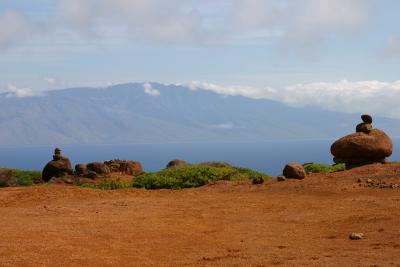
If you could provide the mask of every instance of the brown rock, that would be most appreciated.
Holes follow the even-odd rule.
[[[286,181],[286,180],[285,176],[277,176],[277,181],[280,182]]]
[[[87,174],[83,176],[86,178],[93,179],[95,179],[99,177],[99,176],[96,172],[92,171],[87,171]]]
[[[11,170],[0,170],[0,188],[3,187],[8,187],[12,185],[14,181],[14,175],[15,175],[13,171]]]
[[[99,162],[93,162],[88,164],[87,165],[87,170],[90,171],[94,172],[99,175],[106,176],[104,175],[109,175],[111,172],[109,168],[106,164]]]
[[[124,160],[114,159],[116,160],[111,160],[103,162],[110,168],[111,172],[121,172],[130,175],[137,176],[143,173],[143,169],[141,163],[137,161],[128,160]]]
[[[263,177],[259,176],[256,177],[255,176],[252,180],[252,183],[255,184],[263,184],[264,182],[264,181]]]
[[[167,164],[166,168],[176,167],[180,167],[181,166],[187,165],[187,162],[183,160],[175,159],[173,160],[172,160]]]
[[[373,162],[382,162],[384,159],[392,154],[393,146],[392,141],[388,135],[384,132],[380,130],[376,129],[372,129],[368,134],[361,132],[354,133],[341,138],[332,144],[331,148],[331,152],[334,156],[338,162],[352,163]]]
[[[65,157],[61,155],[61,150],[57,147],[53,156],[53,160],[47,163],[42,172],[42,180],[46,182],[50,181],[51,178],[56,177],[62,177],[68,175],[73,174],[72,166],[70,161],[69,158]]]
[[[88,172],[86,164],[76,164],[75,167],[75,174],[79,176],[83,176],[87,174]]]
[[[361,117],[361,118],[363,122],[368,124],[372,124],[373,120],[372,121],[372,116],[367,114],[363,114]]]
[[[302,165],[295,163],[288,163],[285,167],[283,171],[283,176],[290,179],[304,179],[306,175],[304,168]]]
[[[143,173],[143,169],[141,163],[137,161],[128,161],[126,164],[126,166],[125,173],[130,175],[137,176],[138,176]]]

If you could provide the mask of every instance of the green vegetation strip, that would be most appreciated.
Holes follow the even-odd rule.
[[[251,180],[260,177],[264,179],[269,179],[268,175],[246,168],[236,167],[224,162],[209,162],[205,163],[192,165],[189,164],[184,166],[168,168],[158,172],[146,173],[135,178],[133,182],[133,186],[138,188],[155,189],[180,189],[197,187],[221,180],[234,181]]]
[[[307,163],[303,165],[303,166],[307,174],[312,173],[325,173],[336,172],[345,170],[345,164],[337,164],[332,166],[330,165],[321,164],[317,163]]]
[[[3,178],[0,182],[5,184],[3,186],[7,183],[10,185],[25,186],[29,186],[35,184],[42,183],[41,174],[41,172],[37,171],[33,171],[21,170],[5,168],[0,168],[0,174],[1,172]],[[0,183],[0,188],[2,186]]]

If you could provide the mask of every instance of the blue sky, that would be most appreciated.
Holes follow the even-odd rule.
[[[397,93],[397,83],[399,79],[400,47],[400,16],[400,0],[223,0],[219,1],[203,0],[75,0],[1,0],[0,5],[0,91],[23,88],[35,91],[87,85],[93,86],[142,81],[189,84],[197,80],[196,87],[203,83],[210,83],[221,86],[241,87],[270,88],[287,95],[288,88],[301,83],[304,87],[296,87],[300,91],[322,83],[325,87],[316,92],[329,94],[346,79],[350,84],[346,85],[355,97],[362,89],[357,83],[377,80],[383,83],[379,90],[391,90]],[[287,96],[283,95],[278,100],[284,101]],[[367,91],[371,91],[366,82]]]

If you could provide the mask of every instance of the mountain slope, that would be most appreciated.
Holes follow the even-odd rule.
[[[222,141],[252,141],[272,139],[293,139],[334,138],[353,131],[359,120],[359,114],[347,114],[325,111],[315,108],[293,108],[277,102],[265,100],[256,100],[238,96],[224,96],[204,90],[190,90],[181,86],[152,84],[153,90],[159,90],[159,96],[153,96],[146,93],[141,83],[114,86],[100,89],[80,88],[51,91],[40,97],[12,98],[0,95],[0,145],[95,143],[144,143]],[[385,130],[392,135],[399,135],[400,121],[386,118],[376,118],[374,125]]]

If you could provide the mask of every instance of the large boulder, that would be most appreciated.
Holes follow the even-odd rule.
[[[175,160],[171,160],[166,166],[166,168],[177,167],[183,166],[188,164],[187,163],[187,162],[183,160],[177,159],[173,159]]]
[[[356,164],[379,162],[384,162],[386,158],[392,154],[393,146],[391,138],[384,132],[378,129],[371,129],[370,133],[362,132],[357,132],[343,137],[333,143],[331,147],[331,152],[334,157],[334,161],[337,163]]]
[[[73,171],[71,167],[71,164],[68,158],[62,158],[64,159],[57,160],[53,160],[47,163],[42,172],[42,179],[45,183],[46,182],[50,181],[51,178],[56,177],[62,177],[68,175],[73,174]]]
[[[125,169],[125,173],[129,175],[138,176],[143,173],[143,169],[141,163],[137,161],[127,161],[126,164]]]
[[[283,170],[283,176],[289,179],[304,179],[306,175],[306,174],[305,170],[303,166],[299,164],[291,162],[286,165]]]
[[[99,175],[104,176],[109,175],[111,172],[108,166],[105,164],[101,162],[94,162],[87,164],[87,168],[88,172],[94,172]]]

